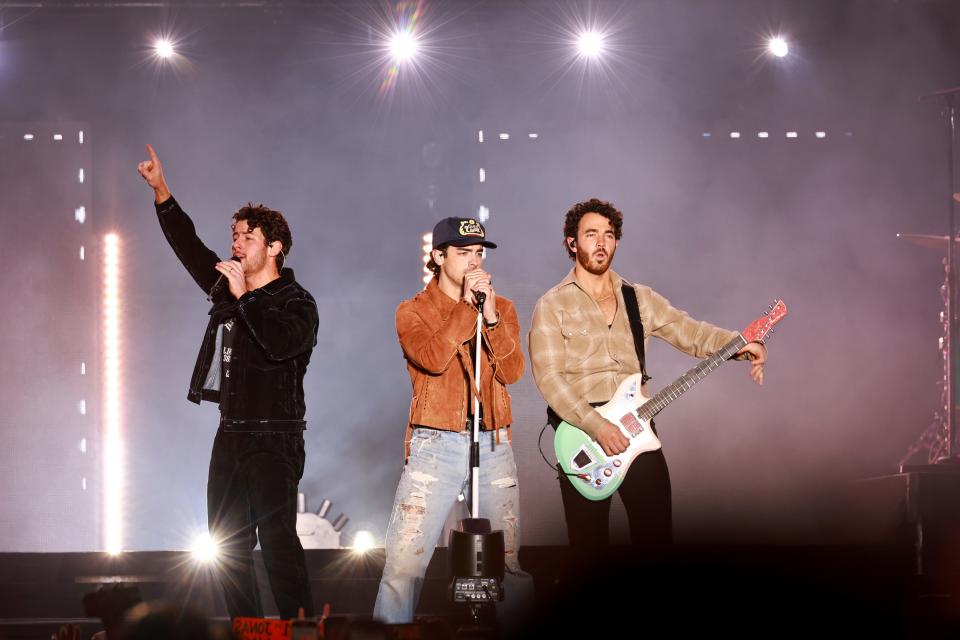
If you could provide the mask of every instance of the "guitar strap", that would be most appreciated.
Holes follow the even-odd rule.
[[[645,383],[653,378],[647,374],[645,362],[644,331],[640,314],[638,301],[635,290],[632,285],[625,280],[622,280],[622,292],[634,342],[637,356],[639,361],[642,375],[642,382]]]

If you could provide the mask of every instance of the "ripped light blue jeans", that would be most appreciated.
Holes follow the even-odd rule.
[[[399,483],[385,539],[386,560],[373,614],[374,619],[390,624],[413,623],[425,572],[451,509],[456,503],[461,490],[469,498],[471,433],[415,428],[412,434],[408,459]],[[480,432],[479,514],[481,518],[488,518],[492,529],[504,532],[506,574],[503,586],[505,601],[496,606],[500,623],[511,625],[510,618],[520,615],[532,604],[532,577],[520,569],[517,557],[519,542],[519,493],[515,461],[506,430],[500,429],[500,442],[495,444],[494,432]]]

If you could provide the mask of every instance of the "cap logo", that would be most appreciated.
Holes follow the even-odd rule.
[[[459,233],[462,236],[475,236],[483,238],[484,236],[484,231],[481,225],[473,219],[460,220]]]

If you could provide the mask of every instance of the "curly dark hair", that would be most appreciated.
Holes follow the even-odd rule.
[[[440,271],[440,267],[434,260],[432,251],[431,251],[429,260],[426,264],[426,268],[436,277],[438,276]],[[441,255],[446,255],[446,252],[449,245],[442,245],[436,249],[441,251]]]
[[[596,213],[608,219],[612,225],[617,242],[622,238],[623,214],[610,202],[594,198],[575,204],[566,214],[564,226],[564,236],[563,245],[571,259],[575,259],[575,254],[566,242],[566,238],[576,238],[580,221],[586,213]]]
[[[248,201],[246,206],[240,208],[233,216],[233,222],[231,226],[231,231],[235,228],[237,223],[245,220],[250,231],[260,227],[268,245],[276,240],[282,243],[281,254],[275,259],[279,269],[292,249],[292,236],[287,222],[282,213],[271,209],[262,204],[254,205]]]

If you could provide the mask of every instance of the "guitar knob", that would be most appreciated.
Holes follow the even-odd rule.
[[[596,485],[599,486],[601,485],[602,481],[599,477],[595,482]]]
[[[622,463],[619,459],[615,459],[612,464],[616,467],[620,467],[622,464]]]
[[[608,468],[605,468],[603,474],[608,477],[612,476],[612,470]]]

